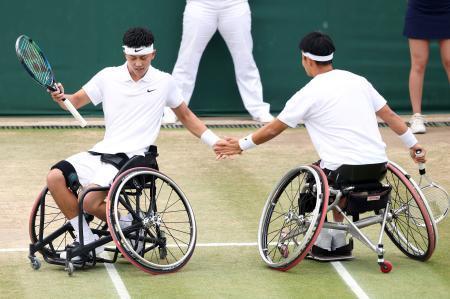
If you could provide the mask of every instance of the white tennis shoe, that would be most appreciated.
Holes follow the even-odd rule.
[[[411,118],[409,122],[412,133],[417,134],[422,134],[426,133],[426,129],[425,125],[426,121],[424,117],[424,116],[419,113],[415,113]]]
[[[105,250],[105,246],[103,245],[95,248],[95,252],[96,256],[100,255]],[[80,246],[78,235],[75,240],[72,244],[68,245],[68,247],[73,247]],[[99,239],[99,236],[96,234],[94,234],[94,240],[87,240],[85,241],[85,245],[95,241]],[[60,253],[60,258],[62,259],[66,259],[67,257],[67,251],[63,251],[61,252]],[[81,260],[80,256],[76,256],[71,259],[71,260],[76,262]],[[92,255],[91,252],[88,254]]]

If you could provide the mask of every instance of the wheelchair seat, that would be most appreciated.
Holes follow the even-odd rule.
[[[392,187],[381,183],[387,172],[387,163],[376,163],[378,164],[356,165],[343,165],[334,171],[331,171],[329,175],[330,184],[341,190],[348,200],[343,210],[349,215],[352,215],[354,221],[359,220],[359,214],[364,212],[373,211],[377,212],[385,208],[389,198]]]

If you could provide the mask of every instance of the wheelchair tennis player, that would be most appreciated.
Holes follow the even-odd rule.
[[[137,155],[144,155],[149,146],[153,145],[159,133],[164,106],[171,107],[179,120],[184,124],[189,131],[211,147],[220,139],[196,117],[185,104],[172,76],[151,66],[156,54],[153,35],[148,29],[136,27],[128,30],[123,37],[123,50],[126,61],[122,66],[108,67],[99,72],[77,92],[73,94],[65,94],[63,85],[58,84],[59,90],[51,93],[52,98],[64,109],[62,101],[66,97],[77,109],[91,102],[95,105],[102,103],[105,120],[105,137],[88,151],[79,153],[55,164],[48,173],[47,180],[48,189],[62,212],[69,220],[75,231],[75,235],[79,237],[78,203],[75,191],[81,186],[85,188],[96,186],[109,186],[121,167],[130,158]],[[88,213],[106,221],[106,191],[98,191],[87,194],[83,208]],[[83,216],[83,243],[87,244],[96,240],[98,236],[94,235]],[[100,253],[103,249],[99,247],[95,252]]]
[[[332,64],[335,48],[332,40],[328,35],[318,32],[313,32],[308,34],[301,40],[300,45],[302,65],[307,75],[314,78],[300,90],[286,103],[285,107],[275,120],[244,138],[226,138],[215,145],[214,149],[218,155],[235,155],[268,141],[275,137],[289,127],[294,128],[303,121],[320,158],[319,164],[326,174],[332,173],[342,165],[363,165],[387,163],[386,146],[382,139],[378,128],[377,117],[381,118],[394,131],[409,150],[412,158],[415,162],[425,162],[425,157],[415,157],[415,151],[419,150],[426,153],[410,130],[396,113],[392,111],[386,101],[365,78],[344,70],[334,69]],[[351,257],[352,243],[348,243],[345,231],[328,229],[323,229],[312,248],[311,255],[321,260],[327,260],[346,259]],[[343,215],[333,210],[333,214],[335,222],[343,222]]]

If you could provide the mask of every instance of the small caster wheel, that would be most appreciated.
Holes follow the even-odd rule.
[[[31,263],[31,267],[35,270],[36,270],[40,269],[41,265],[41,264],[40,260],[36,257],[30,257]]]
[[[392,269],[393,268],[392,264],[388,261],[385,260],[384,262],[380,263],[380,268],[381,272],[385,273],[389,273]]]
[[[72,276],[74,271],[74,266],[72,262],[66,262],[66,266],[65,269],[68,273],[69,276]]]

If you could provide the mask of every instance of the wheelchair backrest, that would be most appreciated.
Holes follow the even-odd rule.
[[[331,180],[336,185],[340,187],[344,186],[353,185],[361,185],[370,184],[374,183],[379,182],[385,177],[387,170],[387,163],[376,163],[378,164],[355,165],[342,165],[336,170],[331,172],[329,176]]]
[[[144,153],[144,156],[140,155],[137,155],[130,158],[121,168],[116,176],[116,177],[122,173],[132,168],[141,167],[148,167],[156,170],[160,170],[159,169],[156,158],[158,155],[157,150],[155,146],[150,146],[149,151]]]

